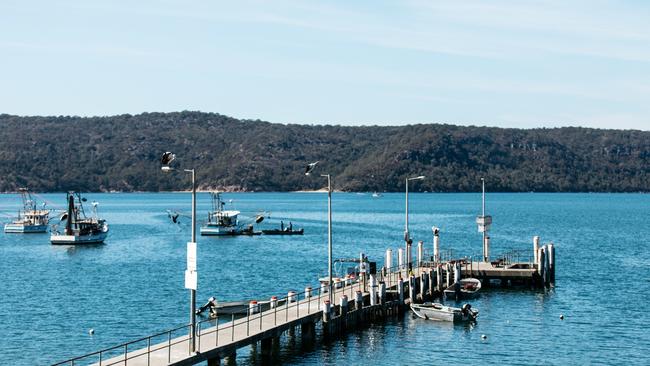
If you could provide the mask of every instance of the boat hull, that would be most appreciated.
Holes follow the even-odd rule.
[[[263,235],[303,235],[304,231],[303,229],[289,231],[287,230],[274,229],[270,229],[272,230],[262,230]]]
[[[461,280],[460,285],[460,289],[459,296],[457,300],[466,299],[472,299],[477,297],[480,295],[479,290],[482,288],[480,280],[473,278],[466,278]],[[444,292],[445,297],[449,299],[456,299],[456,293],[454,285],[452,285],[445,289]]]
[[[252,231],[247,229],[243,230],[238,229],[234,228],[212,227],[206,227],[204,226],[200,228],[200,236],[233,236],[250,235],[248,236],[255,235],[261,235],[261,232]]]
[[[63,235],[53,234],[51,237],[51,244],[56,245],[71,245],[92,244],[103,243],[107,236],[108,236],[108,232],[101,232],[103,233],[88,235]]]
[[[410,306],[412,311],[419,317],[423,319],[429,320],[450,322],[459,323],[475,321],[479,311],[474,310],[470,310],[467,312],[463,312],[462,309],[445,306],[437,303],[431,304],[411,304]]]
[[[33,225],[13,224],[12,223],[4,225],[4,232],[7,233],[47,233],[48,225]]]

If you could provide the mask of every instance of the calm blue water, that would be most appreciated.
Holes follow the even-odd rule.
[[[452,357],[461,357],[471,364],[650,364],[650,337],[645,316],[650,313],[650,194],[534,194],[488,194],[488,213],[495,217],[491,233],[493,254],[511,249],[531,249],[533,235],[541,235],[542,242],[553,241],[557,249],[557,285],[552,291],[489,290],[472,303],[482,312],[476,326],[453,326],[415,319],[409,314],[329,343],[302,350],[287,346],[282,349],[281,361],[301,365],[334,364],[367,364],[376,362],[380,355],[385,364],[404,364],[446,362]],[[185,244],[189,238],[189,218],[180,225],[170,224],[164,211],[169,208],[190,211],[189,193],[87,194],[88,199],[100,201],[100,213],[109,221],[111,233],[105,245],[85,247],[50,246],[47,235],[0,235],[0,364],[23,365],[48,364],[151,334],[187,322],[188,292],[183,289],[183,271],[185,267]],[[271,213],[267,226],[278,225],[280,219],[306,229],[304,237],[276,237],[268,236],[221,238],[199,237],[199,304],[213,294],[220,300],[265,298],[316,283],[316,278],[326,272],[327,214],[326,195],[315,193],[235,193],[223,196],[232,200],[234,208],[251,215],[265,209]],[[402,246],[404,215],[403,194],[387,194],[375,200],[369,194],[335,193],[333,197],[334,257],[355,257],[362,251],[381,263],[386,249]],[[442,228],[441,245],[467,255],[480,253],[481,241],[473,220],[480,209],[480,194],[411,194],[410,221],[412,236],[431,245],[431,225]],[[0,212],[15,212],[20,204],[16,195],[0,195]],[[202,220],[209,207],[209,195],[199,193],[198,212]],[[238,363],[247,364],[259,362],[248,350],[238,352]],[[42,195],[53,205],[64,206],[64,194]]]

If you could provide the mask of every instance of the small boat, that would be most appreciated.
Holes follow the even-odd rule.
[[[58,226],[53,227],[50,240],[53,245],[68,245],[87,244],[102,243],[108,235],[109,229],[106,220],[98,218],[97,212],[98,202],[92,202],[93,210],[93,214],[90,218],[86,216],[83,206],[83,202],[87,202],[86,198],[82,198],[79,193],[69,192],[67,194],[68,207],[67,212],[61,216],[61,221],[66,220],[65,228],[63,234],[57,231]]]
[[[430,320],[445,321],[458,323],[475,321],[478,315],[478,310],[472,309],[470,304],[464,304],[462,308],[449,307],[438,303],[432,303],[428,302],[423,304],[411,304],[410,306],[412,311],[420,318]]]
[[[249,225],[245,227],[238,222],[238,216],[241,211],[231,210],[224,210],[225,203],[221,198],[220,192],[210,192],[212,200],[212,210],[208,214],[208,219],[200,228],[200,234],[203,236],[226,236],[249,235],[261,235],[261,232],[253,230],[253,226]]]
[[[302,229],[295,229],[297,230],[289,229],[283,229],[285,230],[279,229],[272,229],[262,230],[263,235],[303,235],[304,233],[304,229],[300,228]]]
[[[382,194],[378,192],[374,192],[372,195],[373,198],[379,198],[383,196]]]
[[[468,299],[475,298],[479,296],[479,291],[481,288],[481,284],[480,280],[473,278],[466,278],[460,280],[459,293],[459,298],[456,300],[464,299]],[[453,284],[444,290],[444,293],[447,298],[456,298],[456,289],[455,284]]]
[[[25,188],[20,188],[19,192],[21,196],[23,204],[23,210],[18,212],[18,218],[10,223],[5,224],[4,229],[4,233],[43,233],[47,232],[50,211],[45,209],[45,203],[42,204],[43,209],[37,209],[37,203],[32,197],[31,193]]]
[[[284,225],[281,221],[281,225],[279,229],[272,229],[262,230],[263,235],[303,235],[304,231],[304,229],[303,228],[297,229],[293,229],[292,223],[291,223],[286,227],[284,227]]]

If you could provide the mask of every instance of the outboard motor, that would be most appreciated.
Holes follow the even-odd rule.
[[[210,297],[206,303],[198,309],[196,311],[196,315],[200,314],[207,309],[209,309],[211,317],[216,314],[217,301],[216,301],[215,297]]]

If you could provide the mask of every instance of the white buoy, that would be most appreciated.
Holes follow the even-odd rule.
[[[564,320],[564,315],[562,314],[560,314],[560,318],[559,316],[560,320]]]
[[[386,270],[386,274],[391,269],[393,265],[392,262],[392,249],[387,249],[386,251],[386,255],[385,264],[384,266]]]
[[[483,340],[487,339],[487,335],[483,334],[482,333],[481,337]]]
[[[90,328],[88,332],[90,336],[91,335],[94,335],[95,332],[93,328]]]

